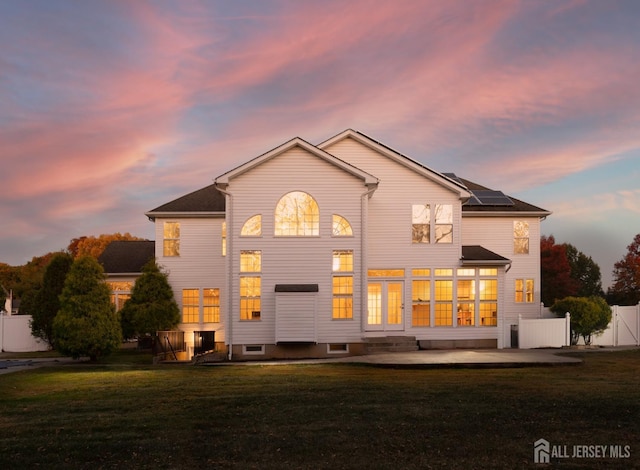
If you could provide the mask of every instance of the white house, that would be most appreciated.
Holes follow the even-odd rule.
[[[437,172],[359,132],[347,130],[315,146],[298,137],[216,178],[213,184],[145,213],[156,224],[156,258],[166,269],[182,314],[181,328],[189,341],[195,331],[215,331],[215,342],[226,345],[231,359],[260,359],[272,357],[321,357],[365,352],[365,345],[381,337],[409,337],[424,348],[451,347],[511,347],[511,327],[522,317],[538,317],[540,299],[540,223],[550,212],[451,174]]]

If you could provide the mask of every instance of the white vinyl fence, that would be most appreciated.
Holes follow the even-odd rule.
[[[39,338],[32,336],[30,325],[31,315],[6,315],[0,314],[0,352],[23,352],[44,351],[48,350],[48,344]]]
[[[570,314],[563,318],[551,318],[529,319],[519,318],[518,331],[518,348],[527,349],[549,347],[560,347],[570,345]],[[640,346],[640,304],[635,306],[612,306],[612,319],[606,330],[600,335],[592,337],[591,345],[608,346]]]

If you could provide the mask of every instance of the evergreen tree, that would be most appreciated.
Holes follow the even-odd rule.
[[[627,248],[627,254],[619,261],[615,263],[613,273],[614,280],[613,285],[608,289],[607,297],[612,304],[623,305],[637,305],[640,301],[640,234],[636,234],[633,241]]]
[[[148,335],[155,335],[157,331],[169,330],[175,327],[180,321],[180,313],[166,274],[162,272],[154,260],[150,260],[143,268],[142,274],[136,281],[131,295],[120,312],[123,335],[129,337]]]
[[[67,253],[60,252],[54,255],[44,271],[42,288],[36,293],[33,305],[30,305],[27,312],[32,316],[31,327],[32,334],[47,341],[51,347],[54,347],[53,324],[54,319],[60,309],[60,302],[59,297],[63,290],[66,277],[70,269],[74,259]]]
[[[104,281],[104,273],[102,268],[95,258],[84,256],[75,260],[67,276],[60,299],[60,309],[54,320],[53,329],[56,349],[65,355],[75,358],[87,355],[93,362],[118,348],[122,339],[121,331],[114,307],[110,300],[110,289]]]

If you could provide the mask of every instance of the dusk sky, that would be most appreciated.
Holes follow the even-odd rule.
[[[153,227],[143,212],[210,184],[216,176],[297,136],[316,144],[348,128],[357,129],[435,170],[453,173],[554,212],[542,225],[543,233],[572,244],[599,263],[606,290],[614,266],[640,229],[640,1],[624,1],[433,1],[292,1],[125,1],[1,0],[0,11],[0,262],[20,266],[36,256],[66,248],[72,238],[118,232],[154,239]]]

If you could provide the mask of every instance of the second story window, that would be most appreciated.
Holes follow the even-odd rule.
[[[180,256],[180,222],[164,222],[163,239],[163,256],[170,257]]]
[[[514,247],[514,254],[529,254],[529,223],[525,221],[514,221],[513,227]]]
[[[319,236],[319,208],[317,203],[313,197],[307,193],[299,191],[294,191],[284,195],[279,201],[275,210],[275,236]]]
[[[450,204],[437,204],[433,205],[427,204],[421,204],[419,205],[412,205],[412,243],[416,244],[421,243],[437,243],[442,244],[453,243],[453,206]]]
[[[261,215],[254,215],[247,220],[244,224],[241,230],[241,236],[260,236],[262,233],[262,222]]]

